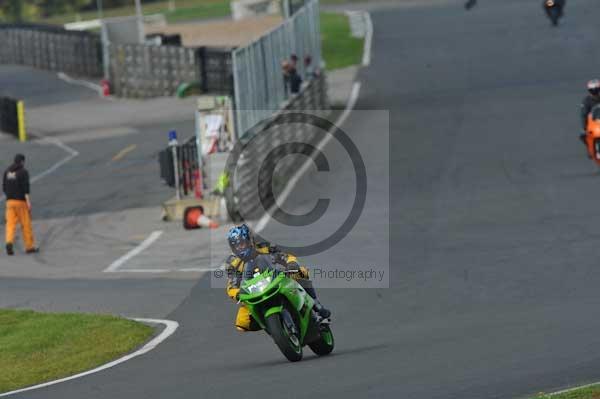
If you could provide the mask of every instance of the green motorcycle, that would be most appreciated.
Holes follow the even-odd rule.
[[[322,320],[313,310],[314,301],[305,291],[302,286],[287,274],[295,272],[278,270],[270,264],[265,265],[263,261],[261,265],[256,264],[249,266],[253,269],[245,271],[246,277],[242,283],[239,298],[240,303],[247,307],[252,317],[273,339],[281,351],[288,360],[294,362],[302,360],[303,354],[303,346],[308,345],[313,352],[319,356],[329,355],[334,348],[334,339],[328,319]]]

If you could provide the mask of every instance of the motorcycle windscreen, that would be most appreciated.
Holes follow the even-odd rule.
[[[254,259],[249,261],[245,263],[243,274],[243,281],[253,279],[256,273],[260,274],[268,270],[272,270],[276,268],[272,262],[271,257],[267,255],[259,255]]]

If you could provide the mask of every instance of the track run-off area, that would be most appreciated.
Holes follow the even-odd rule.
[[[499,2],[481,0],[468,13],[459,1],[388,2],[380,7],[368,6],[374,26],[371,63],[358,74],[361,87],[355,110],[389,110],[389,122],[351,113],[342,126],[366,159],[382,158],[382,162],[368,164],[381,179],[370,179],[365,210],[353,231],[333,251],[309,257],[311,264],[355,264],[357,260],[389,265],[389,289],[318,288],[320,300],[333,311],[334,354],[322,359],[307,353],[302,363],[287,363],[266,333],[238,334],[233,325],[236,307],[221,289],[212,288],[209,273],[197,279],[160,276],[111,274],[87,279],[85,273],[65,280],[53,273],[51,279],[9,278],[0,280],[0,305],[46,309],[101,311],[177,321],[179,330],[151,352],[99,373],[11,397],[33,399],[134,399],[210,397],[389,398],[518,398],[600,380],[600,320],[594,317],[600,304],[600,266],[598,261],[600,172],[586,157],[579,135],[579,104],[585,94],[585,81],[600,75],[598,0],[569,0],[561,26],[552,29],[538,1],[510,0]],[[103,146],[80,143],[70,144],[79,155],[57,172],[40,182],[41,198],[50,207],[52,197],[60,199],[58,211],[38,214],[41,219],[64,217],[77,208],[82,216],[115,213],[157,204],[166,191],[153,190],[151,200],[140,197],[158,175],[150,166],[155,148],[142,146],[129,155],[143,167],[87,172],[96,184],[72,191],[67,199],[50,181],[72,184],[90,163],[106,163],[125,146],[142,143],[134,133],[122,141],[102,140]],[[326,179],[301,177],[287,197],[286,209],[302,208],[308,200],[302,193],[318,189],[321,198],[337,197],[353,179],[353,170],[332,170]],[[60,224],[50,237],[70,237],[95,226],[80,222]],[[50,256],[73,258],[84,251],[87,240],[74,246],[64,245]],[[85,257],[106,267],[127,252],[120,248],[109,255],[98,253]],[[187,267],[213,267],[193,257],[193,240],[185,251]],[[104,193],[102,184],[111,183],[119,171],[127,178]],[[309,232],[305,236],[281,237],[282,241],[310,241]],[[128,234],[148,234],[154,226],[150,224]],[[389,216],[381,218],[382,206],[389,203]],[[155,141],[168,128],[157,128]]]

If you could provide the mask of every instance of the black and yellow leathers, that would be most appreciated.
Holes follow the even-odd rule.
[[[271,255],[272,262],[283,266],[290,270],[297,270],[299,272],[291,275],[305,290],[308,294],[316,300],[316,293],[309,278],[308,268],[298,265],[296,256],[284,252],[278,247],[267,242],[256,243],[256,250],[257,254],[266,255]],[[245,263],[242,259],[234,255],[231,255],[227,258],[225,266],[228,278],[226,289],[228,296],[237,302],[237,298],[242,280]],[[240,331],[255,331],[261,329],[252,319],[248,311],[244,306],[240,306],[236,317],[235,326]]]

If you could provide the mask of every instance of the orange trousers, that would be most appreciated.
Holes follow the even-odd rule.
[[[34,249],[34,238],[31,220],[31,215],[27,205],[26,201],[16,200],[8,200],[6,203],[6,243],[14,243],[14,241],[17,224],[20,224],[23,234],[23,238],[26,250]]]

